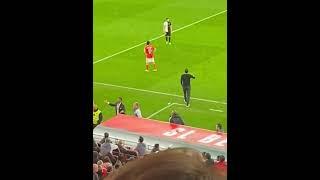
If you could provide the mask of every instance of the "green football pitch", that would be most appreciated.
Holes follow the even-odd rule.
[[[176,110],[188,126],[214,130],[216,123],[221,123],[225,131],[227,127],[227,45],[227,0],[171,0],[153,1],[141,0],[137,1],[131,0],[94,0],[94,35],[93,80],[94,100],[102,111],[105,119],[109,119],[115,115],[114,108],[104,104],[105,98],[114,103],[120,95],[126,107],[127,114],[132,114],[132,103],[139,102],[143,117],[164,121],[168,121],[171,110]],[[194,75],[196,79],[191,80],[192,87],[191,92],[191,107],[184,106],[182,89],[180,85],[180,77],[186,67]],[[145,57],[143,51],[146,40],[150,40],[156,48],[155,61],[158,67],[158,72],[152,72],[152,65],[150,72],[145,72]],[[172,45],[166,45],[162,30],[164,21],[166,17],[170,18],[173,27],[172,40]]]

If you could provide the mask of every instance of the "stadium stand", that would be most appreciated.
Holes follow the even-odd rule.
[[[93,179],[96,179],[98,177],[99,180],[103,180],[113,173],[117,171],[122,171],[122,168],[126,166],[128,162],[137,161],[137,159],[143,159],[149,156],[160,153],[165,152],[173,149],[169,148],[164,148],[159,146],[160,151],[156,153],[151,153],[152,149],[154,149],[154,145],[146,144],[146,154],[143,156],[138,156],[138,152],[134,150],[138,143],[133,142],[125,141],[119,138],[115,138],[111,135],[106,139],[105,137],[105,142],[112,144],[111,148],[109,152],[105,154],[101,154],[101,145],[99,142],[104,138],[103,136],[99,137],[94,137],[93,148],[93,169],[94,167],[93,175]],[[217,159],[212,159],[210,154],[206,152],[203,152],[201,157],[202,157],[201,161],[203,165],[214,172],[218,172],[217,175],[222,177],[226,177],[227,167],[226,161],[224,156],[218,156]],[[185,153],[185,156],[188,156],[188,153]],[[175,149],[180,149],[178,148],[172,148]],[[190,151],[188,150],[183,152]],[[192,151],[199,152],[194,150]]]
[[[173,128],[170,123],[166,122],[162,122],[150,119],[138,118],[133,116],[123,115],[118,115],[102,123],[95,128],[93,132],[93,136],[99,143],[99,140],[105,137],[105,132],[111,133],[110,139],[117,139],[125,141],[127,146],[128,145],[134,148],[138,142],[139,136],[143,136],[147,151],[151,151],[155,144],[159,144],[161,149],[173,148],[178,147],[187,147],[191,148],[196,149],[201,152],[206,152],[210,153],[212,158],[217,158],[218,155],[223,155],[227,157],[227,133],[218,133],[213,131],[186,126],[178,125]]]

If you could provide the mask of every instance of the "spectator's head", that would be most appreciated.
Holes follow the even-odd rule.
[[[206,159],[210,160],[211,159],[211,155],[208,153],[206,153],[205,156]]]
[[[225,162],[225,157],[223,155],[219,155],[217,158],[218,161],[221,162]]]
[[[110,165],[112,168],[112,163],[108,162],[104,162],[106,163],[103,163],[103,167],[108,168]]]
[[[140,103],[136,102],[134,103],[133,104],[133,108],[134,110],[139,109],[139,104]]]
[[[149,45],[150,43],[150,41],[147,41],[146,44]]]
[[[185,72],[186,73],[188,73],[188,69],[186,67]]]
[[[177,116],[178,115],[176,111],[174,110],[172,110],[171,115],[173,117]]]
[[[93,172],[96,173],[98,172],[99,168],[100,167],[96,164],[93,164]]]
[[[107,169],[108,167],[112,167],[112,163],[108,162],[107,163],[103,163],[103,165],[102,166]]]
[[[138,141],[141,143],[145,140],[144,139],[142,136],[140,136]]]
[[[203,159],[204,157],[205,159],[206,152],[202,152]]]
[[[104,135],[105,138],[108,138],[109,137],[109,133],[105,132]]]
[[[112,165],[107,167],[107,172],[110,173],[111,173],[113,169]]]
[[[195,158],[202,162],[203,160],[202,154],[199,152],[190,148],[187,148],[180,147],[176,148],[173,148],[172,150],[181,152],[188,156]]]
[[[149,155],[141,159],[133,161],[127,164],[121,170],[116,172],[107,179],[114,180],[150,180],[148,179],[157,180],[164,180],[162,179],[171,180],[187,180],[191,179],[196,180],[201,180],[205,179],[212,180],[213,178],[213,174],[199,158],[197,158],[198,156],[202,157],[200,153],[190,149],[172,149]]]
[[[124,144],[125,143],[121,140],[119,140],[117,144],[118,145],[123,146]]]
[[[97,163],[98,167],[99,166],[103,165],[103,161],[101,160],[100,159]]]
[[[155,144],[153,150],[152,148],[152,152],[156,153],[159,152],[160,148],[159,150],[159,144]]]

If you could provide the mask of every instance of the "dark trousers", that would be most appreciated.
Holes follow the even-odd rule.
[[[183,87],[184,99],[187,104],[188,105],[189,105],[190,99],[190,95],[191,87],[189,86],[185,86],[187,87]]]

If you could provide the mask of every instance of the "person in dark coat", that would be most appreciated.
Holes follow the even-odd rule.
[[[187,107],[191,106],[190,105],[190,98],[191,86],[190,79],[195,79],[195,76],[192,75],[188,73],[188,69],[186,67],[185,72],[185,73],[181,75],[181,77],[180,82],[183,89],[184,98],[184,102],[185,102]]]
[[[122,97],[118,97],[118,99],[116,103],[110,103],[109,101],[105,100],[105,104],[106,103],[111,106],[115,107],[115,109],[116,115],[121,114],[125,114],[126,108],[125,110],[125,106],[122,102]]]
[[[106,132],[105,131],[104,136],[100,141],[99,143],[100,145],[106,142],[104,141],[107,139],[109,139],[109,134],[110,133]]]
[[[169,122],[173,124],[184,125],[185,125],[182,119],[177,113],[177,112],[173,110],[169,119]]]
[[[153,150],[152,148],[151,153],[158,153],[160,151],[159,144],[155,144]]]

